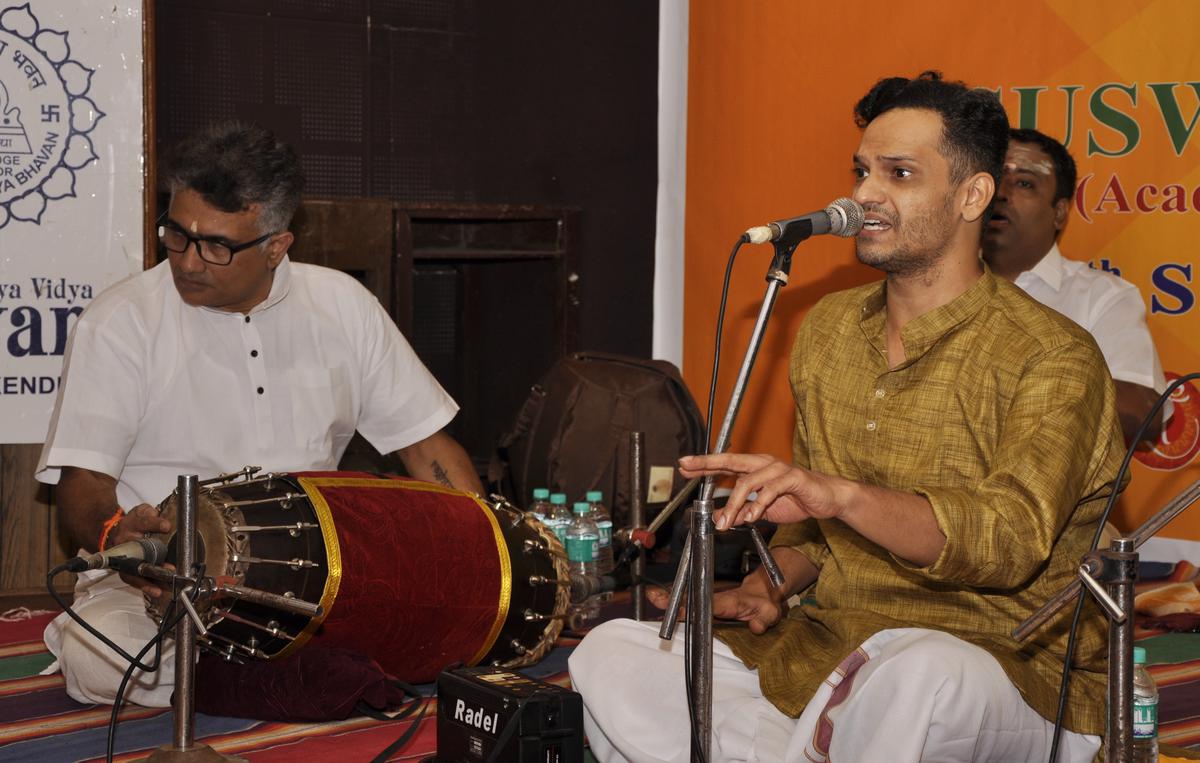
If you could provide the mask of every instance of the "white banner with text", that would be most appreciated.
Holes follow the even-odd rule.
[[[21,4],[0,0],[0,443],[36,443],[44,440],[56,397],[68,336],[79,314],[100,291],[143,267],[143,95],[142,4],[125,0],[30,0]]]

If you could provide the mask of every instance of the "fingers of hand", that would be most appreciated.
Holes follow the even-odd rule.
[[[737,620],[742,619],[743,607],[739,597],[735,591],[717,592],[713,598],[713,616],[720,619]]]
[[[743,458],[752,459],[763,464],[761,468],[744,475],[738,479],[724,508],[713,515],[718,530],[758,520],[778,495],[778,488],[773,488],[774,483],[788,474],[792,467],[780,461],[763,456],[747,456]],[[750,493],[756,493],[755,501],[748,501]]]
[[[744,591],[740,589],[733,590],[717,593],[713,599],[713,614],[715,618],[729,620],[738,620],[746,623],[752,633],[761,634],[779,622],[783,609],[772,600],[759,594]]]
[[[689,478],[711,475],[722,476],[735,474],[736,473],[725,469],[714,468],[707,465],[705,459],[709,457],[693,456],[680,459],[679,466],[680,475]]]
[[[761,634],[778,623],[781,618],[782,609],[772,602],[762,602],[756,609],[754,615],[750,618],[749,623],[750,630],[756,634]]]
[[[686,456],[678,460],[682,474],[689,477],[712,474],[719,475],[745,474],[761,468],[775,459],[767,454],[752,454],[723,453],[717,454]]]
[[[670,594],[668,590],[661,588],[646,588],[646,596],[655,607],[665,610],[669,603]],[[686,614],[686,607],[681,604],[678,609],[677,620],[682,620]]]
[[[167,533],[171,531],[172,527],[171,523],[160,515],[156,508],[147,504],[141,504],[128,513],[125,521],[129,522],[129,528],[132,532],[141,533]]]
[[[736,511],[727,507],[715,511],[713,516],[715,527],[719,530],[727,530],[737,513]]]
[[[759,488],[753,501],[748,501],[743,505],[739,517],[739,523],[752,523],[758,521],[775,503],[780,496],[780,491],[777,485],[777,481],[770,481]]]
[[[659,588],[647,588],[646,593],[647,599],[655,606],[660,609],[665,609],[669,599],[669,594],[665,589]]]

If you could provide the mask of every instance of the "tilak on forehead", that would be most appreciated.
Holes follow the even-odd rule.
[[[1053,161],[1038,146],[1013,142],[1009,146],[1003,167],[1005,172],[1026,171],[1041,175],[1048,176],[1054,172]]]

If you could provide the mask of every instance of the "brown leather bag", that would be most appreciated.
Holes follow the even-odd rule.
[[[534,385],[508,433],[501,438],[489,469],[490,487],[523,508],[530,503],[532,490],[541,487],[567,494],[568,503],[584,499],[585,491],[600,490],[618,528],[628,526],[629,498],[629,432],[644,432],[644,478],[649,482],[652,474],[671,480],[669,492],[662,483],[657,494],[662,498],[646,504],[648,518],[653,517],[685,482],[676,470],[678,457],[703,450],[703,422],[701,413],[675,366],[668,362],[605,353],[576,353],[559,360],[539,383]]]

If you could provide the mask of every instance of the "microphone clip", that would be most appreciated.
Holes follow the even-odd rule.
[[[768,282],[777,282],[782,286],[786,286],[789,280],[793,254],[800,243],[808,238],[812,234],[796,237],[793,241],[791,236],[782,236],[778,239],[771,242],[774,249],[774,254],[766,276]]]

